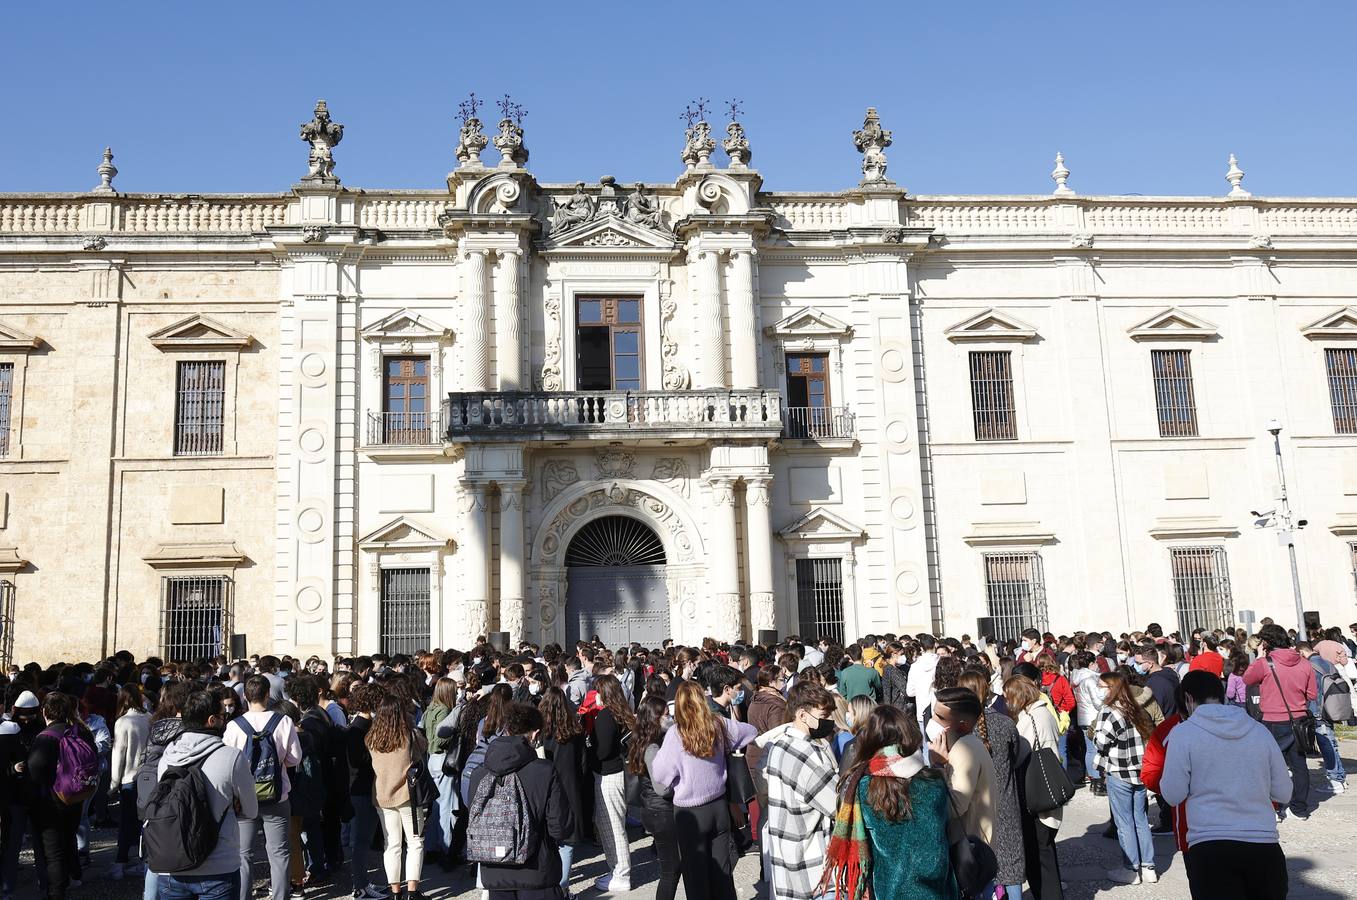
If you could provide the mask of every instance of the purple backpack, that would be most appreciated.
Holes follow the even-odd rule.
[[[58,740],[58,759],[53,788],[53,792],[58,801],[70,806],[80,805],[94,793],[97,788],[101,767],[100,759],[94,744],[83,735],[78,727],[68,726],[63,730],[58,728],[48,729],[47,734]]]

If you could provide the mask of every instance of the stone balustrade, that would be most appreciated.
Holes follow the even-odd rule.
[[[430,197],[389,195],[363,196],[358,208],[358,222],[361,227],[388,230],[408,230],[430,229],[438,227],[438,216],[451,206],[451,197],[443,194]]]

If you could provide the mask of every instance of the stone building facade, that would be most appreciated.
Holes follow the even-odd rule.
[[[1329,625],[1357,619],[1357,200],[1250,197],[1232,160],[1225,197],[1078,196],[1059,160],[1050,196],[915,196],[886,175],[889,137],[872,110],[853,140],[863,159],[857,186],[822,194],[766,191],[738,122],[718,142],[705,121],[691,122],[672,184],[537,183],[512,113],[488,136],[473,114],[464,121],[446,191],[354,190],[333,173],[342,131],[321,104],[304,128],[309,172],[287,192],[252,196],[121,194],[107,153],[96,189],[82,194],[0,194],[0,590],[3,655],[15,660],[90,657],[122,648],[183,658],[226,647],[322,654],[464,645],[488,631],[547,642],[599,634],[610,642],[820,633],[1105,628],[1236,623],[1246,609],[1290,623],[1294,606],[1286,551],[1278,542],[1277,464],[1268,420],[1277,419],[1291,505],[1308,525],[1294,532],[1303,602]]]

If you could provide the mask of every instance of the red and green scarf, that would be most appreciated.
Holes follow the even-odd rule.
[[[858,795],[858,784],[854,784],[839,805],[826,854],[826,867],[820,886],[823,893],[833,891],[838,900],[871,900],[871,849]],[[867,777],[911,778],[924,767],[918,755],[904,756],[897,745],[890,745],[877,752],[868,764]]]

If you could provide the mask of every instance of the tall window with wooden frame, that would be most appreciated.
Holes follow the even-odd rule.
[[[14,363],[0,363],[0,458],[9,455],[11,425],[10,427],[14,378]]]
[[[829,639],[837,644],[842,642],[844,630],[844,594],[842,568],[842,560],[838,558],[804,558],[795,560],[799,626],[803,635]]]
[[[808,438],[822,435],[829,429],[831,404],[827,353],[788,353],[785,357],[786,368],[787,410],[787,435],[794,438]]]
[[[1234,622],[1233,603],[1225,548],[1221,546],[1170,547],[1171,572],[1179,632],[1186,635],[1196,628],[1233,628]]]
[[[429,384],[430,360],[425,356],[386,356],[383,362],[384,381],[383,386],[383,427],[382,442],[386,444],[422,444],[431,441]]]
[[[1011,351],[970,351],[969,356],[970,384],[972,400],[974,431],[976,441],[1016,440],[1017,436]]]
[[[1151,350],[1152,371],[1159,433],[1160,437],[1194,437],[1198,435],[1198,423],[1189,349]]]
[[[177,364],[174,455],[182,456],[218,455],[224,451],[225,361],[182,361]]]
[[[1357,348],[1333,348],[1325,350],[1326,367],[1335,432],[1339,434],[1357,434]]]
[[[609,390],[634,391],[642,389],[642,340],[641,297],[579,297],[576,301],[577,389],[583,391]]]

